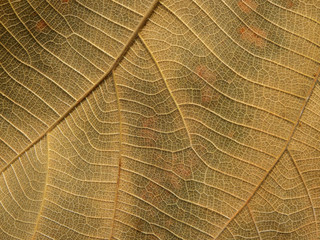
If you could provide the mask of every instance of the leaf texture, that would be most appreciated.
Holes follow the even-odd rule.
[[[106,0],[91,1],[83,0],[1,0],[0,8],[0,239],[251,239],[320,239],[320,233],[320,120],[320,88],[318,80],[320,72],[320,1],[299,0],[179,0],[144,1]]]

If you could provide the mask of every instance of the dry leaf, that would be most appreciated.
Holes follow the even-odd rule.
[[[118,0],[49,0],[45,1],[3,0],[0,5],[0,128],[0,239],[199,239],[320,239],[320,86],[318,81],[320,57],[320,0],[209,0],[154,1]]]

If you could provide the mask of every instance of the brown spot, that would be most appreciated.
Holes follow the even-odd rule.
[[[47,26],[47,23],[42,19],[39,21],[38,22],[36,25],[36,29],[39,31],[43,31]]]
[[[211,87],[207,85],[202,89],[201,90],[201,103],[203,106],[207,106],[212,102],[217,102],[219,100],[220,96],[220,94]]]
[[[191,174],[191,170],[188,166],[187,168],[184,164],[179,164],[174,167],[174,172],[178,175],[183,179],[187,179],[190,178]]]
[[[179,177],[174,174],[171,174],[169,177],[170,184],[175,188],[175,189],[180,190],[182,186],[181,179],[180,181]]]
[[[240,34],[242,34],[248,29],[245,27],[241,27],[239,30]]]
[[[155,146],[156,139],[157,137],[156,133],[152,130],[148,129],[141,129],[141,135],[144,139],[144,143],[148,146]]]
[[[69,0],[61,0],[62,3],[69,3]]]
[[[265,39],[267,35],[267,33],[263,30],[259,28],[255,27],[252,27],[252,30],[246,27],[241,27],[239,30],[241,39],[253,44],[258,47],[265,47],[266,42]]]
[[[233,138],[235,135],[235,131],[231,130],[229,130],[227,135],[229,136],[227,137]]]
[[[136,229],[141,232],[142,231],[143,231],[145,224],[144,220],[143,220],[140,218],[138,218],[136,222]]]
[[[142,199],[146,201],[152,201],[157,193],[158,191],[158,189],[156,185],[150,182],[146,185],[145,189],[142,190],[140,194]]]
[[[157,162],[161,163],[165,160],[163,160],[161,154],[157,152],[158,153],[153,154],[154,163],[155,162]]]
[[[216,82],[216,74],[206,66],[201,64],[197,66],[195,70],[196,74],[202,78],[207,82],[212,85]]]
[[[247,13],[247,14],[251,12],[252,10],[256,10],[257,6],[258,6],[256,2],[253,0],[240,0],[239,2],[238,0],[238,5],[242,12]]]
[[[149,146],[155,146],[155,143],[157,136],[156,132],[152,130],[155,126],[156,122],[156,117],[152,117],[150,118],[146,118],[142,121],[142,125],[143,129],[142,128],[140,132],[141,136],[145,139],[145,144]]]
[[[292,0],[286,0],[286,5],[285,3],[286,7],[287,8],[292,8],[294,4]]]
[[[175,221],[170,217],[166,222],[167,226],[172,227],[174,225]],[[163,239],[165,239],[164,237]]]
[[[196,68],[196,72],[200,77],[204,78],[205,75],[207,70],[207,67],[203,65],[198,65]]]
[[[149,200],[151,195],[151,193],[145,191],[141,193],[141,198],[145,201]]]
[[[150,117],[152,118],[145,118],[142,123],[142,125],[143,127],[152,128],[154,127],[156,120],[156,118],[154,117]]]
[[[204,95],[204,96],[201,97],[201,104],[205,106],[208,106],[209,105],[211,101],[211,97],[209,96]]]

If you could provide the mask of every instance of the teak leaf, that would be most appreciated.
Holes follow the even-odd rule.
[[[188,239],[193,240],[222,239],[320,239],[320,86],[318,80],[320,72],[320,0],[94,0],[1,0],[0,5],[0,189],[0,239]]]

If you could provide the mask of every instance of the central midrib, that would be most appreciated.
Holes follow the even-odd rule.
[[[93,91],[104,81],[117,66],[133,43],[141,29],[142,29],[154,11],[158,4],[160,0],[155,0],[150,7],[144,16],[131,36],[118,56],[110,67],[102,77],[93,85],[75,102],[51,125],[41,134],[25,148],[18,154],[5,166],[0,170],[0,174],[6,170],[9,167],[27,151],[31,148],[37,143],[51,131],[63,120]]]

